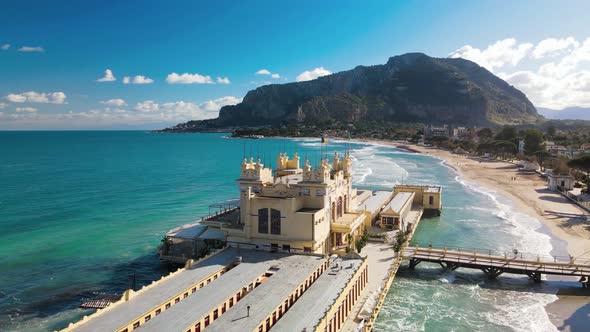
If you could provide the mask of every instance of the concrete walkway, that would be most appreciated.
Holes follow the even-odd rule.
[[[349,316],[342,327],[342,331],[356,331],[360,321],[356,319],[359,312],[371,294],[375,293],[380,287],[384,280],[387,276],[388,270],[392,267],[395,255],[391,245],[389,244],[373,242],[368,242],[366,246],[362,249],[361,256],[368,257],[369,276],[367,285],[361,294],[361,296],[353,308]]]

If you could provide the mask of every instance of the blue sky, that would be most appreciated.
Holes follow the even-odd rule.
[[[214,117],[220,106],[237,102],[250,90],[267,83],[285,83],[364,65],[385,63],[390,56],[416,51],[439,57],[460,56],[474,60],[523,90],[536,105],[558,108],[590,105],[590,100],[584,96],[587,82],[590,93],[590,74],[585,75],[590,57],[586,58],[586,41],[590,36],[588,17],[590,1],[520,1],[516,4],[504,1],[170,1],[3,1],[0,5],[0,130],[21,129],[93,129],[158,128],[195,118]],[[556,102],[554,97],[572,85],[581,86],[579,93]],[[564,67],[570,53],[576,53],[575,69],[563,75]],[[552,82],[541,68],[548,63],[556,64]],[[541,42],[550,38],[549,51],[534,53]],[[116,80],[98,82],[109,68]],[[539,85],[552,85],[538,97]],[[187,74],[180,82],[172,73]],[[270,74],[254,74],[265,68]],[[132,83],[124,85],[126,75]],[[146,84],[131,84],[140,80]]]

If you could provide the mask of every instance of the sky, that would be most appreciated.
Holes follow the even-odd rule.
[[[216,117],[221,106],[239,103],[247,92],[262,85],[307,80],[364,65],[384,64],[389,57],[409,52],[423,52],[434,57],[461,57],[474,61],[523,91],[536,106],[557,109],[575,106],[590,107],[590,1],[435,1],[347,1],[223,1],[96,1],[56,0],[52,1],[4,0],[0,2],[0,130],[158,129],[186,121]]]

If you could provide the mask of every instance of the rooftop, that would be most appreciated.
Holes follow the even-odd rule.
[[[193,285],[200,280],[218,271],[233,262],[240,253],[236,248],[228,248],[225,250],[210,258],[195,265],[191,268],[172,277],[164,279],[159,285],[139,292],[128,301],[120,304],[113,310],[107,310],[99,316],[90,320],[76,328],[72,331],[113,331],[125,325],[146,312],[163,303],[172,297]]]
[[[192,239],[197,237],[207,230],[207,226],[200,224],[196,223],[194,224],[190,224],[184,225],[178,228],[176,228],[168,232],[166,235],[170,237],[180,238],[187,239]]]
[[[415,193],[409,192],[398,192],[394,197],[388,205],[387,208],[399,213],[404,206],[407,202],[409,200],[413,198],[414,194]]]
[[[343,215],[339,217],[337,217],[335,221],[331,222],[334,224],[350,225],[354,223],[357,218],[363,214],[355,213],[343,213]]]
[[[242,263],[241,263],[189,297],[168,309],[140,327],[146,331],[182,331],[207,314],[230,297],[241,291],[243,287],[248,287],[256,278],[261,276],[273,266],[288,270],[292,268],[288,263],[290,259],[286,259],[288,255],[261,251],[248,250],[242,249],[236,255],[242,257]]]
[[[252,331],[258,327],[295,289],[300,284],[320,266],[325,261],[321,257],[305,255],[292,255],[284,257],[280,261],[279,270],[265,282],[250,293],[211,324],[208,328],[212,331]],[[248,306],[250,306],[250,315],[246,316]]]
[[[391,191],[377,191],[371,196],[358,206],[356,210],[358,211],[362,211],[366,209],[368,211],[378,213],[383,207],[391,198],[394,192]]]
[[[429,187],[423,192],[428,193],[436,193],[440,192],[441,187]]]
[[[272,329],[272,331],[314,331],[316,326],[325,315],[344,288],[350,279],[362,264],[363,260],[359,259],[348,259],[338,258],[330,263],[330,268],[321,275],[302,296],[285,314]]]

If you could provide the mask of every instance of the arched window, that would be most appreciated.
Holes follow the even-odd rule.
[[[337,216],[340,217],[343,215],[342,208],[343,208],[342,203],[342,197],[338,197],[337,204]]]
[[[280,211],[275,209],[271,209],[271,216],[270,214],[271,220],[271,234],[280,235],[281,233],[281,213]]]
[[[258,233],[262,233],[267,234],[268,232],[268,210],[267,208],[263,208],[258,210]]]
[[[335,221],[336,217],[336,209],[335,204],[336,203],[332,202],[331,207],[331,213],[332,221]]]

